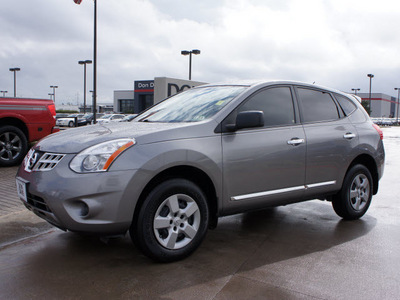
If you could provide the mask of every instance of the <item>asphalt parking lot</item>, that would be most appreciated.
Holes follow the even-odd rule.
[[[26,210],[16,196],[14,178],[17,168],[0,168],[0,299],[110,299],[329,299],[398,299],[400,294],[400,204],[398,200],[400,159],[397,154],[400,143],[400,128],[385,128],[386,166],[379,193],[374,197],[370,209],[362,219],[355,221],[343,221],[334,213],[330,203],[316,200],[272,209],[221,218],[217,229],[210,231],[202,245],[191,257],[179,262],[168,264],[157,264],[142,255],[134,246],[128,237],[107,240],[66,233],[52,227]]]

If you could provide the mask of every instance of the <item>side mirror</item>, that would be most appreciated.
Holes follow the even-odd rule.
[[[236,118],[236,124],[230,124],[226,125],[226,129],[233,132],[234,131],[245,128],[263,127],[264,125],[264,113],[261,111],[245,111],[238,113],[238,114]]]

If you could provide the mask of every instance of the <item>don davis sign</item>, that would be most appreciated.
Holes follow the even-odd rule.
[[[135,91],[144,90],[154,90],[154,81],[152,80],[148,80],[146,81],[135,81]]]

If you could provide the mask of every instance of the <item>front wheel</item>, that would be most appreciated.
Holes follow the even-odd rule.
[[[354,165],[348,172],[345,177],[341,191],[333,197],[332,204],[335,211],[341,218],[348,220],[353,220],[358,219],[364,215],[370,206],[373,192],[373,184],[372,177],[369,170],[364,165]]]
[[[170,262],[182,259],[188,256],[198,248],[206,234],[208,228],[209,218],[209,213],[206,198],[202,190],[192,182],[184,179],[170,179],[158,185],[146,198],[140,209],[138,219],[133,221],[130,231],[130,235],[134,242],[142,251],[147,256],[158,261],[165,262]]]

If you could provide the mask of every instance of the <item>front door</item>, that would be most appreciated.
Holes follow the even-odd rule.
[[[239,130],[233,133],[223,133],[222,138],[224,197],[224,210],[228,213],[243,209],[243,205],[250,208],[264,207],[270,205],[289,203],[291,199],[300,199],[304,191],[306,143],[304,131],[302,125],[296,120],[295,107],[293,103],[291,88],[286,86],[281,86],[261,90],[251,96],[224,121],[223,125],[233,122],[238,112],[255,110],[264,112],[264,127]]]

